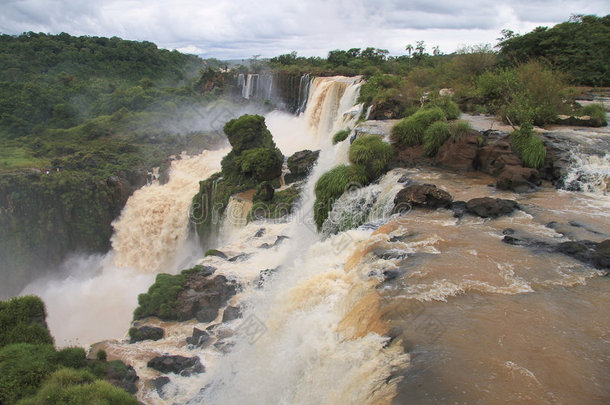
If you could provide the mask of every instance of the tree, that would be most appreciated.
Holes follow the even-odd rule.
[[[405,48],[408,53],[409,57],[411,57],[412,53],[412,52],[414,49],[414,48],[412,44],[407,44]]]

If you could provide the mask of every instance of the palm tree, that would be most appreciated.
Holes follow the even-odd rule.
[[[411,57],[412,52],[414,48],[412,44],[407,44],[406,49],[407,53],[408,51],[409,57]]]

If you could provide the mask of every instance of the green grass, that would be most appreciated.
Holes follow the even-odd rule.
[[[453,121],[449,123],[449,128],[451,133],[451,137],[456,140],[460,139],[462,136],[466,135],[472,131],[472,128],[469,122],[461,120],[456,120],[458,121]]]
[[[607,115],[604,106],[601,104],[594,103],[596,104],[590,104],[584,107],[578,112],[577,116],[590,116],[592,124],[596,127],[600,127],[608,125],[607,120]]]
[[[351,131],[351,129],[347,128],[349,129],[339,131],[333,135],[332,142],[334,144],[336,144],[345,140],[349,135]]]
[[[428,109],[437,107],[441,108],[444,113],[447,120],[455,120],[459,118],[461,114],[461,112],[457,104],[448,97],[439,97],[433,99],[427,104],[423,108]]]
[[[450,126],[446,122],[442,121],[438,121],[431,124],[426,130],[424,134],[424,151],[427,156],[432,157],[436,155],[438,151],[445,141],[452,137],[451,136]]]
[[[316,200],[314,204],[314,219],[319,230],[328,216],[328,212],[331,210],[335,200],[339,198],[348,188],[358,188],[368,184],[368,177],[363,166],[357,165],[348,166],[346,165],[340,165],[323,174],[316,183],[315,188]]]
[[[53,340],[45,324],[46,313],[44,304],[41,299],[35,296],[24,296],[14,298],[8,301],[0,301],[0,325],[2,326],[0,330],[0,348],[10,344],[19,343],[46,344],[53,344]]]
[[[411,116],[400,121],[391,129],[391,141],[399,147],[406,147],[419,145],[423,143],[423,138],[425,130],[433,123],[437,121],[445,121],[445,115],[443,111],[440,107],[435,107],[431,108],[421,109]]]
[[[50,160],[46,158],[39,158],[34,156],[31,150],[22,147],[14,146],[10,146],[10,143],[4,144],[3,142],[0,146],[0,171],[7,170],[11,170],[29,168],[34,168],[39,169],[49,167],[50,163]]]
[[[134,310],[134,319],[141,319],[150,316],[157,316],[162,319],[167,320],[173,320],[177,319],[175,304],[178,294],[183,290],[186,277],[184,274],[173,275],[162,273],[157,275],[155,282],[149,289],[147,293],[138,295],[138,302],[139,306]]]
[[[514,149],[523,161],[524,166],[532,168],[538,168],[543,167],[547,152],[543,141],[539,136],[534,133],[532,123],[524,123],[521,128],[512,132],[510,136],[511,143]]]
[[[386,172],[389,163],[393,155],[393,150],[392,146],[384,142],[380,137],[373,135],[366,135],[358,138],[351,144],[349,151],[349,160],[352,164],[363,166],[370,181],[374,180]]]

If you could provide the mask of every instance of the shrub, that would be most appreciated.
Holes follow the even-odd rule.
[[[5,404],[13,404],[23,397],[34,394],[45,378],[58,367],[54,361],[56,353],[52,345],[44,344],[35,344],[19,343],[6,346],[0,350],[0,403]]]
[[[96,359],[100,361],[104,361],[104,363],[107,359],[107,354],[105,350],[101,349],[96,352]]]
[[[513,131],[510,136],[511,144],[523,161],[523,162],[526,167],[537,168],[542,167],[546,158],[546,148],[542,139],[534,133],[532,123],[527,122],[522,125],[520,129]]]
[[[246,176],[253,175],[257,181],[267,181],[281,176],[283,161],[283,157],[278,148],[255,148],[244,151],[239,158],[239,161],[241,165],[241,170]]]
[[[66,367],[75,368],[82,368],[87,365],[86,358],[86,353],[84,349],[79,347],[69,347],[58,351],[56,356],[58,364]]]
[[[344,165],[340,165],[323,174],[316,183],[315,188],[316,200],[314,204],[314,219],[319,230],[328,216],[328,212],[330,211],[335,200],[341,196],[346,190],[346,188],[359,187],[368,184],[368,177],[363,166],[357,165],[348,166]]]
[[[90,373],[86,371],[79,371],[68,369],[61,369],[52,374],[49,379],[45,382],[37,394],[20,402],[20,404],[25,405],[79,404],[101,404],[134,405],[138,404],[137,400],[124,391],[104,381],[98,380]]]
[[[608,125],[606,112],[604,106],[596,103],[597,104],[590,104],[586,106],[581,109],[578,115],[581,116],[590,116],[591,118],[592,125],[596,127],[600,127]]]
[[[425,130],[434,122],[438,121],[445,120],[445,115],[441,108],[437,107],[426,109],[421,109],[413,115],[398,122],[391,130],[391,139],[393,143],[401,147],[413,146],[422,144]]]
[[[376,135],[368,135],[357,138],[350,147],[349,152],[349,160],[352,164],[361,165],[364,167],[369,180],[374,180],[386,172],[388,164],[392,157],[393,153],[393,148]]]
[[[336,144],[345,140],[349,135],[351,131],[350,129],[345,129],[347,130],[342,130],[335,133],[332,139],[332,143],[335,144]]]
[[[420,107],[416,105],[412,105],[405,108],[402,114],[402,117],[405,118],[409,117],[416,113],[420,108]]]
[[[9,301],[0,301],[0,325],[2,325],[0,332],[0,348],[6,345],[16,343],[49,344],[53,344],[53,340],[46,326],[45,320],[46,316],[45,307],[41,299],[35,296],[25,296],[13,298]]]
[[[275,192],[272,200],[267,202],[260,201],[254,203],[248,216],[249,221],[263,218],[279,218],[292,213],[294,205],[300,195],[300,187],[293,185],[281,191]]]
[[[242,115],[241,117],[228,121],[223,128],[233,149],[236,154],[241,154],[244,150],[263,147],[266,148],[276,148],[272,136],[266,126],[264,117],[257,115]]]
[[[473,130],[469,122],[461,120],[457,120],[459,121],[454,121],[449,124],[449,128],[451,133],[452,138],[456,140],[469,133]]]
[[[442,121],[437,121],[430,125],[426,130],[424,136],[424,150],[426,155],[430,157],[435,156],[442,145],[447,140],[451,137],[450,127],[446,122]]]
[[[438,97],[431,100],[424,108],[428,109],[431,108],[438,107],[442,109],[444,113],[447,120],[454,120],[460,118],[461,112],[457,104],[448,97]]]
[[[134,319],[141,319],[150,316],[157,316],[162,319],[167,320],[175,320],[177,316],[176,311],[174,307],[178,294],[182,291],[186,276],[182,274],[174,275],[162,273],[157,275],[155,282],[149,289],[147,293],[138,295],[138,302],[139,306],[134,310]]]

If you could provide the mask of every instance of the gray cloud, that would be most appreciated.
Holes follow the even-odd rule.
[[[14,34],[28,31],[56,33],[65,32],[77,35],[117,36],[127,39],[153,41],[161,47],[221,58],[243,58],[257,54],[271,56],[295,50],[305,56],[324,56],[330,49],[373,46],[389,49],[394,54],[402,54],[405,44],[423,40],[431,46],[439,45],[444,52],[451,52],[461,45],[495,41],[501,29],[508,28],[518,32],[526,32],[540,25],[551,25],[566,20],[573,13],[606,15],[609,8],[606,0],[540,0],[535,2],[524,0],[507,1],[477,0],[458,2],[447,0],[339,0],[332,2],[313,0],[305,2],[301,0],[231,0],[107,0],[92,2],[76,0],[1,0],[0,32]]]

